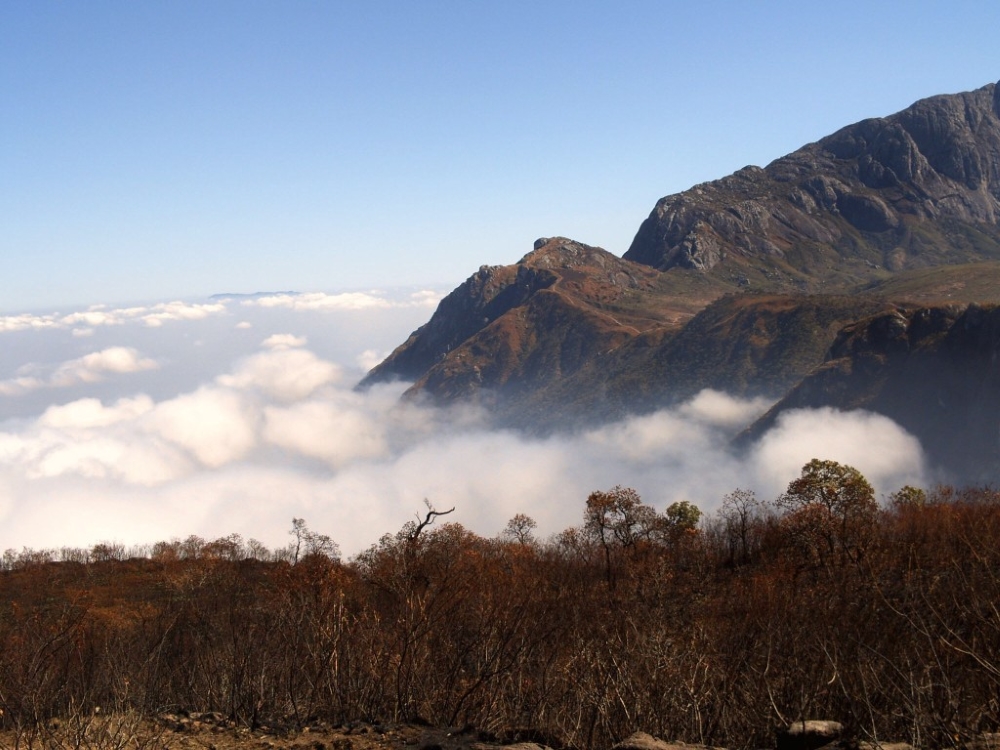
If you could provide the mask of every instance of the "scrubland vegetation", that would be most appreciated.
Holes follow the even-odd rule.
[[[242,726],[367,722],[418,722],[451,727],[472,726],[503,741],[529,737],[554,746],[605,747],[639,729],[666,738],[737,748],[773,746],[774,728],[802,718],[836,718],[860,739],[907,741],[922,747],[951,747],[1000,725],[1000,491],[903,488],[880,506],[864,477],[849,467],[814,460],[779,498],[763,499],[736,489],[710,518],[681,502],[659,514],[626,487],[593,493],[582,505],[582,525],[539,540],[529,516],[517,516],[494,538],[480,537],[433,510],[354,558],[342,561],[332,540],[295,519],[289,548],[275,552],[233,536],[212,541],[192,537],[136,551],[105,543],[88,550],[7,552],[0,578],[0,728],[25,745],[42,744],[53,722],[80,722],[91,716],[151,717],[187,711],[216,711]]]

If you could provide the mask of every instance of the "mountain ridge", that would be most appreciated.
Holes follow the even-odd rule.
[[[772,275],[765,286],[817,292],[817,282],[854,284],[885,277],[886,272],[957,262],[955,256],[967,259],[1000,258],[1000,89],[993,83],[971,92],[926,98],[891,116],[862,120],[776,160],[764,168],[748,166],[731,175],[659,200],[623,257],[666,271],[675,267],[695,268],[718,275],[770,267]],[[940,222],[951,223],[945,232],[936,227]],[[845,269],[830,268],[832,262],[845,263]]]
[[[405,396],[438,402],[471,401],[487,406],[498,424],[544,433],[661,408],[712,386],[739,395],[782,399],[818,372],[834,373],[836,343],[863,321],[925,309],[962,309],[969,303],[1000,302],[1000,85],[990,84],[969,93],[929,97],[891,116],[862,120],[761,167],[747,167],[727,177],[660,199],[622,257],[564,237],[540,238],[529,253],[509,266],[483,266],[443,300],[430,320],[365,377],[359,387],[390,379],[413,381]]]

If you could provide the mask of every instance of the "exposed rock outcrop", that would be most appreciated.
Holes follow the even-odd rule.
[[[973,92],[927,98],[890,117],[864,120],[763,167],[749,166],[729,176],[661,199],[641,226],[625,258],[663,270],[684,266],[724,277],[736,273],[750,279],[768,269],[782,276],[785,288],[811,290],[883,277],[886,268],[893,271],[1000,256],[1000,120],[997,85],[991,84]]]
[[[777,733],[776,744],[776,750],[816,750],[839,740],[843,735],[844,729],[841,723],[829,720],[800,720],[792,723]]]
[[[682,742],[668,742],[657,738],[647,733],[639,731],[633,734],[613,746],[611,750],[704,750],[707,746],[699,744],[689,744]]]

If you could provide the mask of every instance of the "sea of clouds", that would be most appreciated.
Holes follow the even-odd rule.
[[[906,484],[928,484],[920,443],[890,420],[865,412],[842,413],[829,409],[787,412],[772,430],[741,455],[729,448],[728,439],[770,405],[706,390],[683,406],[576,433],[535,438],[492,428],[486,415],[468,407],[439,408],[400,399],[405,383],[354,391],[358,379],[430,316],[443,290],[395,290],[333,294],[277,294],[0,316],[0,338],[5,354],[0,365],[0,549],[83,547],[108,541],[132,545],[197,535],[211,540],[234,532],[276,548],[286,545],[292,518],[305,518],[311,530],[331,536],[350,556],[422,513],[425,499],[439,509],[456,508],[450,519],[489,537],[498,534],[512,515],[525,512],[536,520],[543,535],[580,523],[587,494],[619,484],[633,487],[657,509],[685,499],[710,512],[737,486],[773,498],[815,457],[837,460],[860,468],[883,496]]]

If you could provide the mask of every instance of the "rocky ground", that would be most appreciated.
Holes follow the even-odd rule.
[[[471,729],[446,729],[412,725],[377,725],[360,723],[335,727],[320,723],[298,729],[263,727],[253,730],[239,726],[217,713],[165,715],[154,722],[127,716],[102,717],[96,716],[65,722],[56,721],[36,732],[0,732],[0,750],[17,750],[39,748],[49,750],[341,750],[548,750],[548,746],[534,742],[504,742]],[[840,723],[827,721],[796,722],[776,735],[776,750],[915,750],[908,743],[853,741],[843,738]],[[703,745],[663,741],[641,731],[613,746],[610,750],[722,750]],[[1000,734],[985,734],[966,742],[957,744],[955,750],[1000,750]]]
[[[0,731],[0,750],[20,750],[24,748],[110,750],[399,750],[406,748],[417,750],[495,750],[502,747],[506,750],[540,750],[543,746],[532,743],[500,743],[473,730],[444,729],[412,725],[386,725],[356,724],[335,727],[320,723],[299,729],[264,726],[253,730],[235,724],[219,714],[209,713],[195,715],[164,715],[156,722],[120,717],[94,717],[66,722],[55,721],[45,728],[34,732]]]

